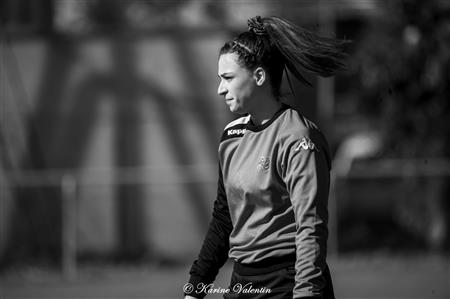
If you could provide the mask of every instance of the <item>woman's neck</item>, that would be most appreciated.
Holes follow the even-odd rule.
[[[250,113],[253,124],[258,125],[262,125],[271,119],[277,111],[281,108],[282,104],[282,103],[272,96],[271,98],[266,100],[267,101],[261,101],[261,103],[255,110]]]

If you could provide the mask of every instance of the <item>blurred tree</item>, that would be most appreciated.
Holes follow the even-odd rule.
[[[450,67],[450,7],[441,1],[429,1],[407,0],[389,3],[383,18],[374,19],[370,30],[371,34],[364,38],[355,59],[359,69],[362,89],[361,102],[362,111],[372,116],[378,116],[384,133],[387,156],[411,158],[426,157],[447,157],[450,153],[448,136],[450,131],[448,120],[450,112],[449,98],[450,92],[448,82]]]
[[[377,125],[383,137],[384,145],[383,157],[420,158],[426,163],[428,158],[450,157],[449,135],[450,131],[449,79],[450,75],[450,6],[448,2],[436,0],[427,1],[413,0],[404,0],[384,3],[384,13],[373,19],[369,25],[369,34],[364,36],[356,53],[354,63],[359,72],[361,90],[359,107],[366,115],[378,120]],[[449,217],[449,206],[446,198],[449,192],[446,182],[447,178],[440,177],[431,179],[417,178],[405,180],[405,196],[398,208],[397,217],[407,228],[423,236],[430,247],[441,249],[446,239],[448,245]]]

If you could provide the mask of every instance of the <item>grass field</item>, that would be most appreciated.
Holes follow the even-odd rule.
[[[189,264],[187,264],[171,267],[162,267],[142,265],[138,266],[84,265],[79,267],[77,278],[72,281],[64,280],[58,271],[32,267],[10,270],[4,273],[0,278],[0,299],[33,298],[153,298],[163,299],[176,298],[182,298],[182,287],[188,276]],[[335,291],[337,298],[450,298],[450,259],[446,257],[412,256],[347,256],[338,258],[330,258],[329,262],[334,282]],[[227,288],[232,264],[226,264],[215,281],[215,287]],[[218,295],[211,295],[206,298],[222,298]]]

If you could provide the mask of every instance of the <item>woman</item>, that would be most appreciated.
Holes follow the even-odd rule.
[[[212,219],[198,258],[192,265],[189,282],[184,289],[186,298],[202,298],[209,293],[225,293],[223,298],[334,298],[330,273],[326,263],[329,175],[331,166],[327,142],[317,127],[298,112],[280,101],[280,89],[283,73],[289,71],[302,82],[307,82],[299,71],[305,70],[321,76],[328,76],[343,68],[344,54],[340,49],[345,42],[318,36],[277,17],[258,17],[248,20],[249,29],[221,47],[218,65],[219,86],[218,91],[232,112],[244,115],[226,126],[219,147],[219,177],[217,198],[214,204]],[[219,270],[229,257],[235,261],[229,288],[224,289],[212,284]]]

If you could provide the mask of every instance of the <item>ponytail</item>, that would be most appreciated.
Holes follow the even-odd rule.
[[[301,75],[300,68],[323,77],[333,76],[337,71],[346,69],[344,61],[346,57],[343,48],[348,41],[345,41],[322,36],[297,26],[283,19],[276,17],[269,17],[265,18],[255,17],[255,19],[260,19],[271,42],[281,53],[284,56],[287,69],[302,82],[309,82]],[[249,26],[252,31],[253,27]],[[249,21],[249,25],[253,23]]]
[[[345,60],[346,56],[343,49],[347,41],[321,36],[305,29],[301,28],[286,20],[278,17],[264,17],[256,16],[248,20],[248,31],[242,33],[232,40],[226,43],[220,50],[220,54],[229,53],[237,53],[239,62],[250,70],[260,66],[266,67],[270,77],[273,90],[275,95],[279,95],[283,71],[289,70],[294,76],[304,84],[311,85],[308,81],[301,73],[305,71],[324,77],[332,76],[338,71],[345,69]]]

